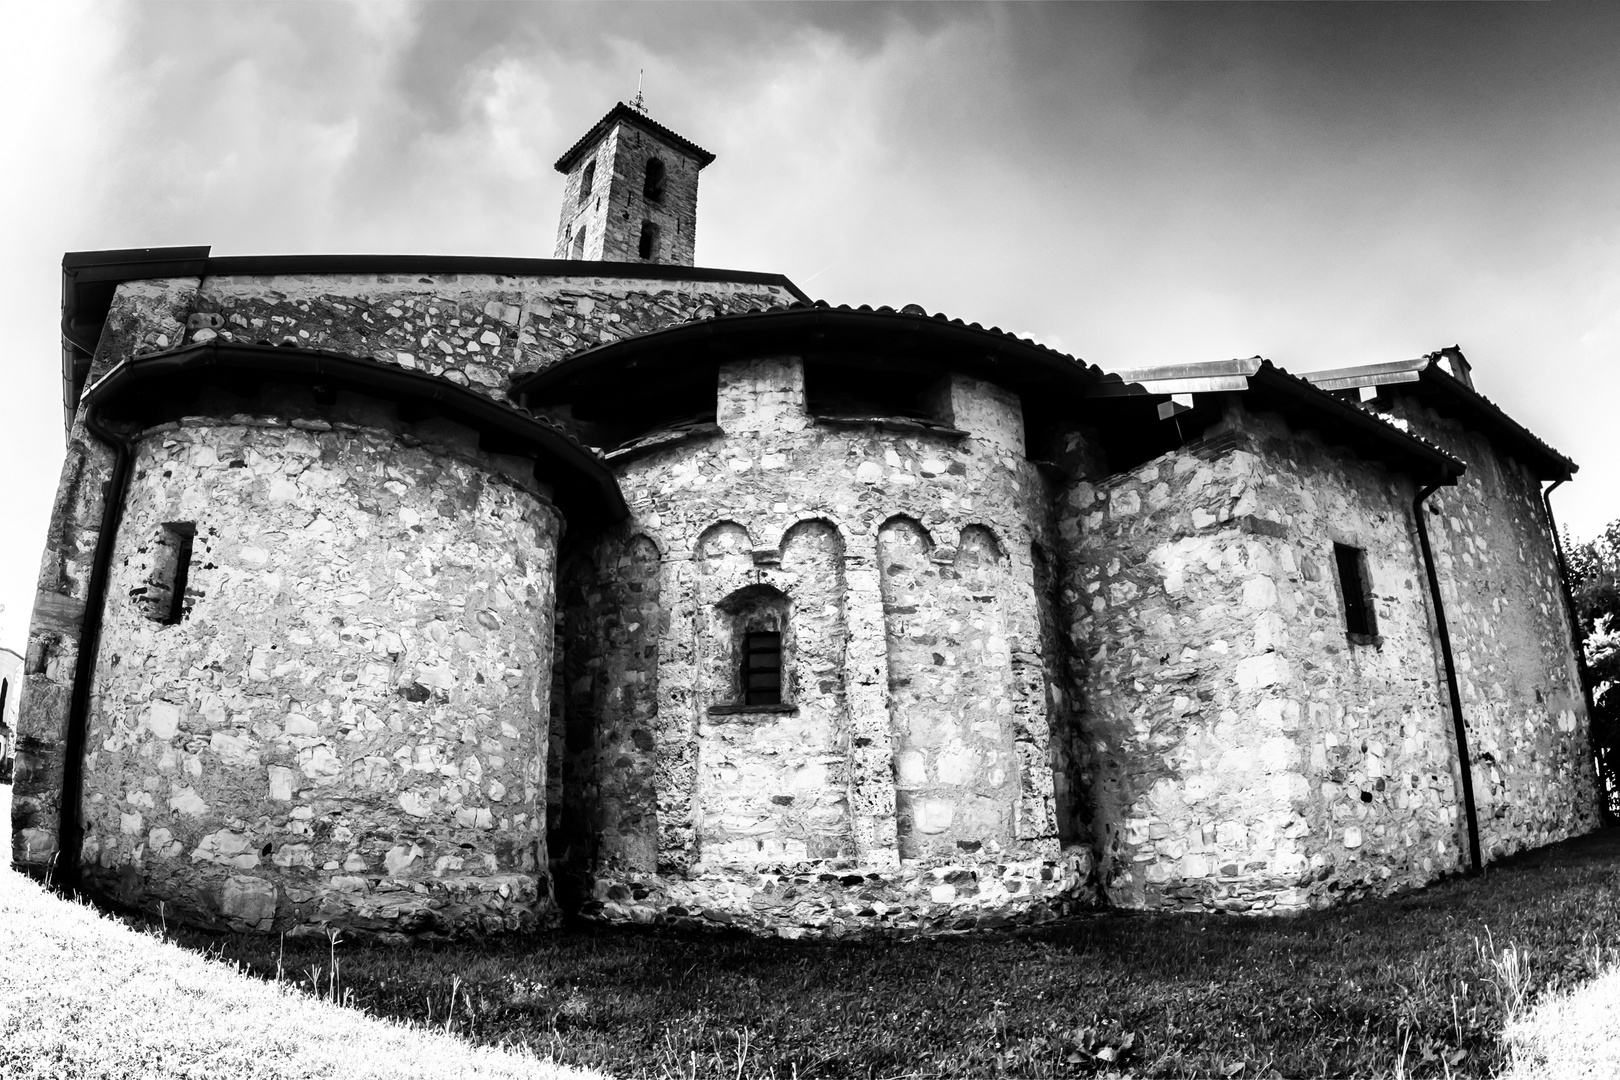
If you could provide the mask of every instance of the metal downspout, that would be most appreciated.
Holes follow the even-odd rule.
[[[71,892],[80,884],[83,829],[80,818],[83,784],[82,771],[87,735],[90,698],[110,564],[130,470],[132,440],[117,435],[102,424],[95,401],[86,405],[85,429],[116,452],[111,473],[103,488],[103,511],[88,584],[69,705],[65,739],[57,853],[52,881],[57,887]]]
[[[1478,825],[1466,731],[1456,675],[1455,662],[1437,573],[1424,516],[1424,501],[1442,485],[1436,482],[1421,490],[1413,500],[1413,511],[1433,602],[1442,653],[1460,766],[1463,799],[1471,865],[1470,874],[1477,876],[1482,870]]]
[[[1567,481],[1566,477],[1554,482],[1542,491],[1542,502],[1552,537],[1562,594],[1565,601],[1574,652],[1588,718],[1589,744],[1596,760],[1598,750],[1591,742],[1591,732],[1597,721],[1592,677],[1585,657],[1584,642],[1569,580],[1567,561],[1550,502],[1551,492]],[[1603,790],[1602,772],[1599,768],[1599,793],[1600,813],[1606,825],[1612,826],[1617,823],[1610,810],[1607,792]]]

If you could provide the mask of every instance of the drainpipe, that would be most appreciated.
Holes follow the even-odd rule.
[[[91,568],[79,638],[65,737],[57,854],[52,881],[58,888],[71,892],[79,886],[83,829],[80,815],[83,785],[83,765],[89,720],[90,698],[111,559],[129,477],[133,440],[118,435],[103,424],[95,401],[89,402],[85,412],[85,429],[113,449],[115,454],[110,477],[103,485],[103,512]]]
[[[1589,736],[1596,723],[1596,712],[1592,677],[1585,657],[1584,642],[1569,581],[1567,561],[1558,532],[1556,521],[1550,502],[1551,493],[1570,478],[1566,477],[1554,482],[1542,492],[1542,502],[1553,541],[1561,589],[1565,603],[1583,696],[1588,712]],[[1616,824],[1602,780],[1603,771],[1599,768],[1599,790],[1600,812],[1605,824],[1611,826]],[[1597,747],[1593,745],[1593,756],[1597,759]]]
[[[1424,501],[1443,485],[1435,483],[1422,489],[1414,498],[1413,511],[1433,602],[1444,665],[1460,766],[1463,800],[1470,855],[1470,876],[1478,876],[1482,870],[1478,825],[1466,731],[1456,675],[1455,664],[1437,573],[1424,516]]]

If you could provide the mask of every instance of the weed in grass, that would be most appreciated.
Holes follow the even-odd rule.
[[[1527,1010],[1531,988],[1530,956],[1511,942],[1504,948],[1497,950],[1491,930],[1487,927],[1484,943],[1475,938],[1476,949],[1485,963],[1505,1016],[1510,1020]]]

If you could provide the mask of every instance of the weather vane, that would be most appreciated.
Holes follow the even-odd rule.
[[[630,104],[635,109],[643,114],[648,113],[643,98],[642,85],[644,74],[644,69],[638,69],[638,87],[636,95]]]

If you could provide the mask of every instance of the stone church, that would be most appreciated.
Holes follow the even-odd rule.
[[[120,904],[240,929],[422,935],[531,930],[570,912],[605,921],[720,924],[785,935],[993,924],[1090,903],[1146,909],[1290,912],[1417,885],[1595,827],[1598,803],[1582,681],[1545,485],[1568,481],[1576,467],[1476,391],[1462,351],[1297,377],[1260,358],[1110,373],[1033,342],[917,308],[828,307],[777,274],[695,268],[698,179],[714,155],[622,103],[558,159],[567,183],[553,258],[337,256],[213,257],[205,247],[86,252],[65,256],[62,322],[67,457],[46,541],[24,669],[14,808],[14,865]]]

